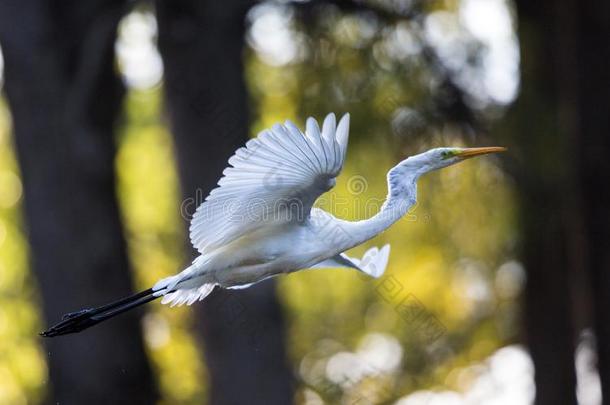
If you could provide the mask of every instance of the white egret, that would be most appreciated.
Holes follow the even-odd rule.
[[[48,337],[77,332],[161,296],[163,304],[188,305],[205,298],[214,288],[241,289],[273,276],[315,267],[343,267],[357,270],[373,277],[379,277],[384,273],[389,257],[389,245],[368,250],[361,260],[347,256],[344,252],[376,236],[402,217],[416,201],[417,179],[425,173],[448,166],[478,155],[505,151],[503,147],[459,148],[436,148],[401,161],[387,174],[388,196],[379,212],[371,218],[355,222],[345,221],[312,206],[319,196],[332,188],[344,164],[348,142],[349,114],[344,115],[337,126],[334,114],[328,114],[321,129],[313,118],[308,118],[304,134],[290,121],[264,131],[235,152],[217,185],[196,211],[190,226],[190,239],[200,254],[190,266],[176,275],[162,279],[150,289],[110,304],[67,314],[61,322],[41,334]]]

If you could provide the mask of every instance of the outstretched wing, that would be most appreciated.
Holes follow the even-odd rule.
[[[337,126],[334,114],[330,114],[325,118],[321,132],[313,117],[307,120],[305,133],[301,132],[294,124],[288,121],[283,125],[276,124],[272,129],[261,132],[256,138],[249,141],[229,159],[230,167],[225,169],[218,185],[197,209],[190,226],[190,239],[196,249],[201,253],[217,248],[261,227],[305,220],[309,215],[312,205],[319,196],[334,186],[335,180],[342,168],[346,152],[349,128],[349,114],[344,115]]]
[[[367,250],[361,259],[350,257],[343,253],[342,253],[318,263],[310,268],[332,268],[339,267],[352,268],[362,272],[372,277],[377,278],[381,277],[385,272],[389,258],[390,249],[390,245],[386,244],[381,249],[374,247]]]

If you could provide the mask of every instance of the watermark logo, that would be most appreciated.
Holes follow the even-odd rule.
[[[352,175],[348,180],[347,185],[347,189],[351,195],[359,195],[365,193],[368,189],[368,182],[364,176],[358,175]]]

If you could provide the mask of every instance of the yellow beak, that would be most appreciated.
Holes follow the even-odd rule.
[[[470,158],[481,155],[495,153],[504,152],[508,149],[504,147],[479,147],[475,148],[465,148],[455,153],[455,156],[460,157],[465,159]]]

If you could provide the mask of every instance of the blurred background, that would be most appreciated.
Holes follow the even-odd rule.
[[[176,1],[136,2],[122,0],[0,1],[0,404],[345,404],[444,405],[477,404],[610,404],[610,189],[610,113],[610,3],[601,1],[443,0]],[[309,115],[320,118],[330,112],[351,112],[351,136],[346,166],[335,188],[317,204],[343,218],[361,219],[375,214],[386,194],[385,172],[403,158],[434,147],[504,145],[511,151],[503,156],[480,158],[427,176],[420,182],[418,206],[387,232],[351,253],[359,255],[369,246],[391,243],[392,252],[387,275],[375,281],[341,269],[297,273],[232,293],[217,291],[204,302],[189,308],[166,308],[157,303],[80,334],[43,341],[37,334],[65,312],[114,300],[183,268],[195,255],[187,237],[188,220],[219,178],[229,156],[251,136],[280,120],[291,119],[301,126]]]

